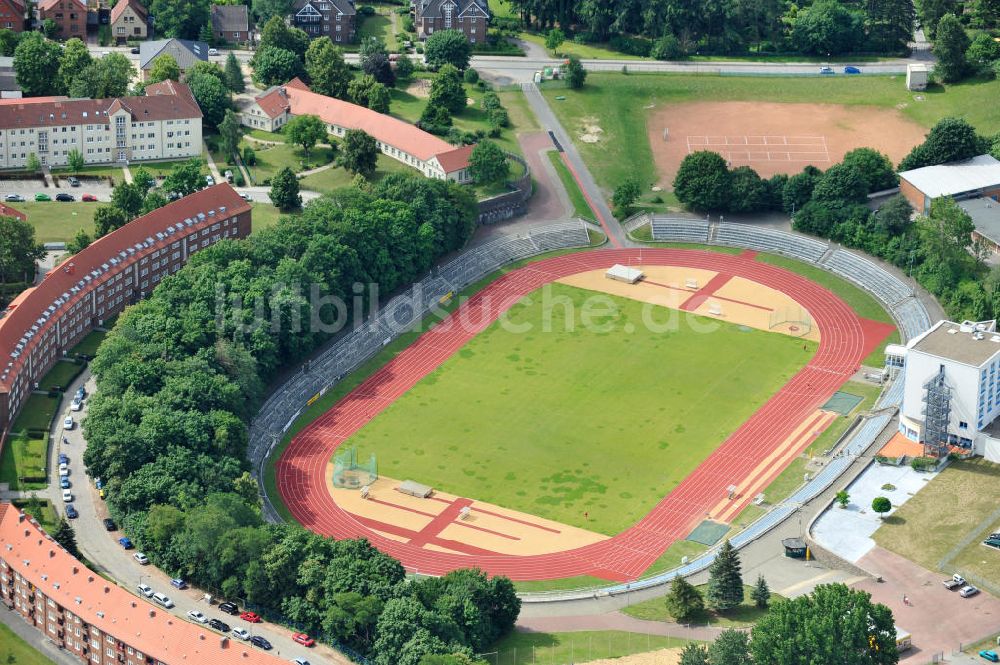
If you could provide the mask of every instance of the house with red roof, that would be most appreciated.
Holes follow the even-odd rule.
[[[364,131],[375,139],[381,152],[419,171],[426,177],[453,180],[460,183],[470,182],[469,161],[473,146],[455,146],[403,120],[342,100],[325,96],[311,91],[300,79],[296,78],[282,86],[275,86],[254,99],[254,103],[241,113],[242,125],[274,132],[281,128],[292,116],[315,115],[326,123],[329,134],[335,137],[343,137],[347,130],[356,129]]]
[[[119,0],[110,11],[110,24],[112,34],[118,44],[124,43],[128,40],[143,40],[147,38],[148,32],[148,13],[144,5],[138,0]]]
[[[36,20],[40,23],[50,19],[58,26],[57,36],[61,39],[68,39],[74,37],[86,39],[87,15],[88,9],[85,0],[42,0],[35,7]]]
[[[26,9],[25,4],[19,0],[0,0],[0,28],[7,29],[17,32],[21,32],[25,29]]]

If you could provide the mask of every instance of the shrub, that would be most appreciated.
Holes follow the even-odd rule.
[[[658,60],[677,60],[685,58],[686,54],[679,40],[672,35],[666,35],[655,42],[650,51],[650,56]]]
[[[937,464],[937,460],[933,458],[923,457],[913,458],[911,462],[911,467],[916,471],[927,471],[935,468]]]
[[[466,69],[463,75],[463,79],[465,83],[472,84],[479,82],[480,78],[478,72],[474,68],[470,67]]]
[[[609,46],[613,50],[632,55],[643,57],[649,57],[652,47],[652,42],[647,39],[632,37],[628,37],[620,35],[614,35],[609,41]]]
[[[373,6],[362,6],[357,9],[357,14],[364,16],[371,16],[375,15],[376,11]]]
[[[500,127],[507,127],[509,124],[509,116],[507,110],[503,108],[497,108],[489,111],[488,118],[491,126]]]

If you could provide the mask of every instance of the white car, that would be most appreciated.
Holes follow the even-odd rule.
[[[76,412],[80,411],[82,408],[82,400],[76,397],[75,396],[71,403],[70,408],[71,411]]]
[[[305,659],[297,657],[297,658],[292,659],[292,662],[296,664],[297,665],[310,665],[309,661]]]
[[[154,593],[153,589],[149,586],[145,584],[138,584],[136,588],[141,595],[147,598],[151,598]]]
[[[209,48],[208,53],[209,56],[215,56],[219,55],[219,51],[215,48]]]
[[[65,430],[73,430],[75,423],[72,415],[67,415],[63,422],[63,426]]]
[[[70,490],[64,489],[62,492],[62,499],[65,503],[69,503],[73,501],[73,496]]]
[[[959,590],[959,595],[964,598],[971,597],[979,593],[980,590],[976,587],[972,585],[968,585]]]
[[[232,628],[231,634],[235,637],[242,640],[249,640],[251,636],[249,632],[245,628]]]
[[[187,612],[187,617],[199,623],[204,624],[208,622],[208,618],[204,614],[197,610],[192,610]]]
[[[149,560],[145,554],[141,552],[137,552],[133,554],[133,558],[141,565],[149,565]]]
[[[59,466],[59,477],[67,477],[69,474],[69,469],[67,463],[61,463]]]
[[[169,609],[174,607],[174,603],[169,597],[162,593],[158,592],[153,594],[152,599],[157,603],[164,607]]]

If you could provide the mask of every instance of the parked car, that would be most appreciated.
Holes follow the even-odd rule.
[[[293,641],[299,644],[307,647],[311,647],[315,645],[315,640],[306,634],[302,633],[294,633],[292,636]]]
[[[152,600],[155,602],[166,608],[173,608],[174,604],[172,600],[167,596],[161,592],[153,593]]]
[[[1000,539],[996,538],[990,538],[982,542],[984,545],[995,548],[1000,549]]]
[[[140,583],[136,587],[139,593],[147,598],[153,597],[154,593],[153,589],[148,585]]]
[[[978,653],[980,657],[990,662],[996,663],[1000,662],[1000,657],[995,651],[991,650],[982,650]]]
[[[69,489],[63,489],[62,494],[62,500],[67,503],[73,502],[73,495]]]
[[[291,661],[297,665],[310,665],[309,661],[306,660],[298,657],[293,659]]]
[[[102,522],[106,530],[110,532],[117,530],[117,527],[114,521],[110,518],[105,518]]]
[[[209,48],[208,53],[209,56],[215,56],[219,55],[219,51],[215,48]]]
[[[103,486],[101,478],[100,479],[99,477],[95,479],[95,487],[100,490]]]
[[[823,75],[830,75],[834,74],[834,69],[833,71],[832,67],[826,66],[824,66],[819,68],[819,73]]]
[[[74,505],[71,503],[66,505],[66,512],[67,518],[72,519],[76,519],[79,515],[78,511],[76,510]]]
[[[60,485],[61,489],[69,489],[71,486],[71,484],[68,477],[64,476],[60,478]]]
[[[69,472],[68,463],[60,463],[59,468],[59,475],[62,477],[68,476]]]
[[[103,488],[98,490],[99,494],[99,498],[103,500],[106,498],[105,489],[104,490]]]
[[[95,202],[97,201],[97,197],[95,195],[87,193],[88,194],[83,194],[81,198],[83,202]]]
[[[58,462],[61,464],[68,464],[69,460],[69,458],[67,454],[63,453],[59,453],[58,458]]]
[[[63,422],[64,429],[68,430],[72,430],[75,424],[72,415],[67,415]]]
[[[182,196],[180,193],[171,191],[167,195],[167,199],[172,202],[180,199]]]
[[[961,575],[957,574],[953,574],[951,578],[943,581],[943,585],[949,590],[953,590],[958,589],[966,585],[966,581]]]
[[[36,193],[34,198],[36,202],[46,202],[52,200],[50,196],[46,194],[42,193]]]
[[[968,585],[959,590],[959,595],[964,598],[968,598],[977,595],[980,591],[978,588],[972,585]]]
[[[70,176],[67,180],[71,187],[79,187],[81,184],[79,179],[75,176]]]
[[[216,618],[211,618],[208,622],[209,627],[224,633],[228,633],[230,630],[230,626],[224,622]]]
[[[206,175],[205,180],[206,186],[211,186],[215,184],[214,176],[210,175]]]
[[[266,639],[259,635],[255,635],[250,638],[250,643],[255,646],[264,650],[271,650],[272,646],[270,642]]]
[[[206,624],[208,622],[208,618],[201,612],[197,610],[191,610],[187,612],[187,617],[194,621],[202,624]]]
[[[171,586],[180,590],[188,588],[187,583],[183,579],[179,578],[172,578],[171,581]]]
[[[6,195],[5,200],[8,202],[23,202],[25,201],[24,197],[15,193]]]
[[[131,540],[127,537],[120,537],[118,543],[126,550],[133,549],[134,545]]]
[[[231,170],[227,170],[224,172],[224,176],[226,180],[226,181],[231,183],[233,179],[233,173]]]
[[[149,561],[148,557],[142,552],[136,552],[132,557],[141,565],[148,565]]]
[[[76,412],[80,411],[82,408],[82,401],[75,397],[72,401],[70,406],[70,410]]]
[[[846,66],[843,70],[845,74],[861,74],[861,69],[855,66]]]
[[[82,400],[86,398],[87,394],[85,387],[81,386],[82,387],[79,387],[74,396]]]
[[[70,194],[66,193],[60,193],[56,195],[56,200],[62,202],[73,202],[76,200],[74,196]]]
[[[236,616],[240,614],[238,607],[235,603],[229,602],[228,601],[220,604],[218,609],[223,612],[231,615]]]
[[[252,196],[248,193],[245,193],[240,195],[242,199],[248,202],[252,202],[253,200]]]
[[[251,611],[245,611],[240,614],[240,618],[251,623],[260,623],[261,619],[259,615]]]
[[[246,629],[237,627],[232,629],[231,634],[237,638],[245,641],[250,639],[250,633]]]

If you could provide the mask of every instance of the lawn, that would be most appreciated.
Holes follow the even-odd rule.
[[[557,173],[568,196],[573,207],[573,215],[579,217],[590,220],[594,220],[594,213],[584,197],[577,183],[563,161],[560,153],[556,151],[549,151],[548,157]]]
[[[44,477],[46,473],[46,459],[47,445],[45,439],[31,438],[22,438],[12,433],[0,453],[0,482],[8,483],[11,490],[26,490],[43,489],[47,484],[43,482],[35,482],[21,483],[19,477]]]
[[[725,613],[719,613],[712,611],[706,611],[704,617],[694,620],[693,623],[704,624],[704,623],[723,628],[750,626],[768,611],[758,609],[750,597],[753,587],[745,585],[744,590],[745,599],[742,605]],[[658,597],[629,606],[621,610],[627,615],[644,620],[657,621],[673,621],[672,617],[666,611],[664,597]],[[771,597],[771,602],[782,600],[781,596],[772,592]],[[704,595],[707,590],[707,585],[698,586],[699,591]]]
[[[393,28],[392,18],[389,14],[392,10],[387,6],[376,7],[376,14],[369,16],[358,15],[359,23],[357,33],[357,40],[359,44],[365,37],[379,37],[385,44],[388,51],[395,52],[399,50],[395,32]]]
[[[305,157],[301,148],[286,144],[271,146],[266,146],[258,144],[251,144],[256,154],[256,165],[247,168],[257,185],[264,185],[266,180],[272,179],[280,169],[287,167],[296,173],[305,170],[303,166]],[[333,152],[328,148],[315,147],[311,152],[308,161],[309,167],[312,168],[327,164],[333,159]],[[226,168],[224,164],[217,161],[217,165],[222,171]],[[244,139],[241,143],[241,150],[248,142]]]
[[[948,574],[957,571],[967,575],[974,575],[994,584],[1000,579],[1000,551],[979,544],[991,533],[998,530],[998,523],[983,523],[1000,506],[1000,466],[978,458],[973,460],[954,462],[887,518],[874,535],[876,543],[905,557],[930,570],[938,570],[941,562],[965,537],[972,537],[972,542],[960,550],[952,561],[946,561]]]
[[[619,631],[588,631],[561,633],[520,632],[515,630],[492,646],[488,652],[479,656],[491,665],[559,665],[588,662],[595,659],[614,658],[666,648],[681,648],[690,641],[680,638]]]
[[[281,215],[288,213],[283,213],[276,207],[269,203],[255,202],[251,204],[252,210],[252,233],[276,224]]]
[[[43,431],[48,432],[59,402],[57,398],[43,394],[33,393],[28,398],[20,414],[11,427],[11,431],[18,432],[25,430]]]
[[[995,101],[1000,94],[1000,81],[973,81],[945,87],[935,86],[925,92],[915,93],[906,90],[902,76],[821,77],[749,77],[700,75],[644,74],[591,73],[582,90],[570,90],[560,86],[542,90],[566,130],[573,136],[585,117],[603,129],[602,141],[594,144],[576,143],[599,184],[609,192],[629,175],[647,183],[655,181],[655,167],[646,129],[647,106],[694,101],[730,100],[843,104],[901,108],[904,115],[929,128],[940,118],[951,115],[964,117],[982,133],[991,135],[1000,130],[1000,116],[995,111]],[[557,95],[566,98],[557,102]]]
[[[133,174],[136,169],[141,167],[148,171],[155,177],[163,178],[170,174],[175,166],[185,164],[191,160],[175,160],[171,161],[167,161],[132,164]],[[202,159],[202,165],[201,172],[206,176],[210,172],[206,163]]]
[[[55,509],[49,501],[45,500],[17,500],[12,503],[27,514],[36,519],[43,530],[50,534],[53,533],[59,522],[60,518]],[[36,502],[36,506],[31,505]]]
[[[111,177],[116,184],[124,181],[124,169],[120,166],[88,166],[80,170],[76,171],[68,167],[58,168],[51,169],[52,175],[64,178],[72,175],[86,177],[98,177],[102,178]]]
[[[325,193],[351,186],[355,176],[342,167],[334,167],[305,177],[300,180],[300,189],[309,190]],[[419,171],[381,153],[378,156],[376,170],[370,181],[376,182],[386,175],[391,173],[400,172],[419,176]]]
[[[85,366],[66,360],[60,360],[55,363],[53,367],[44,377],[39,384],[39,389],[46,392],[58,389],[66,390],[72,382],[83,370]]]
[[[93,358],[107,334],[107,332],[96,330],[85,336],[83,340],[70,350],[69,355],[84,355]],[[107,321],[104,325],[108,326]]]
[[[248,129],[244,128],[244,133],[256,138],[266,141],[271,141],[283,143],[286,142],[286,138],[284,134],[280,132],[271,132],[259,129]],[[251,145],[257,146],[252,141]]]
[[[5,625],[0,622],[0,662],[18,665],[54,665],[51,660],[33,648]]]
[[[73,203],[57,202],[27,202],[16,204],[16,207],[27,215],[29,221],[35,229],[35,237],[38,242],[67,242],[72,239],[78,230],[83,229],[92,235],[94,230],[93,217],[94,213],[99,204],[94,202],[77,202]]]
[[[641,323],[646,304],[623,298],[609,298],[613,310],[592,318],[599,323],[588,326],[570,312],[580,312],[594,292],[554,283],[532,294],[532,303],[513,306],[503,321],[494,323],[354,435],[346,444],[358,446],[360,456],[377,455],[380,473],[393,478],[412,478],[453,494],[470,497],[611,535],[635,523],[765,402],[805,363],[800,340],[724,324],[708,335],[684,327],[668,333],[652,333]],[[512,332],[511,323],[527,332]],[[608,443],[614,440],[614,453],[609,454]]]

